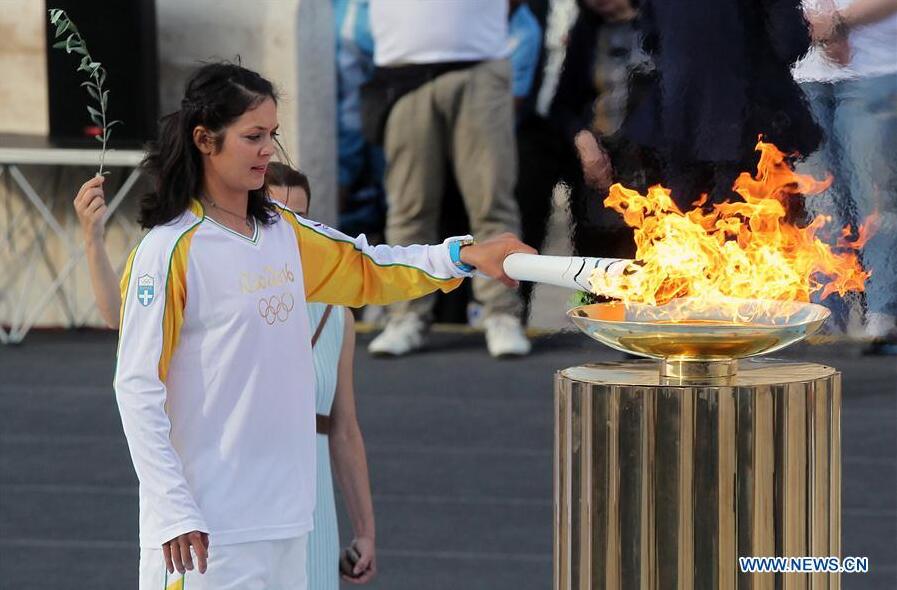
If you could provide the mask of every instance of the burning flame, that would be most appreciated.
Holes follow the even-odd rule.
[[[831,219],[819,215],[803,228],[786,222],[788,200],[818,193],[829,187],[831,180],[818,181],[808,176],[796,174],[788,165],[783,154],[774,145],[759,141],[756,148],[761,154],[756,176],[742,172],[732,187],[744,200],[713,205],[709,212],[702,208],[706,195],[690,211],[683,213],[671,198],[669,190],[659,186],[650,187],[646,196],[617,184],[611,187],[605,205],[622,214],[626,224],[635,229],[636,263],[629,272],[617,277],[595,272],[590,280],[593,291],[625,302],[662,306],[677,298],[688,298],[688,305],[679,309],[705,310],[731,307],[733,321],[751,321],[733,300],[806,301],[819,290],[823,298],[835,292],[862,291],[869,274],[861,266],[857,252],[869,237],[869,222],[859,228],[857,240],[847,241],[853,230],[845,227],[834,249],[815,235]]]

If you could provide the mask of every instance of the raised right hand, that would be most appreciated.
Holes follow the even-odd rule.
[[[613,182],[613,169],[607,152],[601,147],[593,134],[587,130],[583,130],[576,135],[574,143],[581,163],[584,179],[587,185],[596,189],[607,189]]]
[[[86,241],[101,240],[104,234],[105,218],[107,211],[103,188],[105,177],[101,176],[95,176],[83,184],[74,200],[74,207]]]
[[[166,566],[169,573],[174,573],[175,569],[181,574],[194,569],[193,559],[191,553],[191,548],[196,555],[197,561],[196,565],[200,574],[205,574],[207,567],[209,537],[208,533],[195,530],[188,533],[183,534],[163,544],[162,548]]]

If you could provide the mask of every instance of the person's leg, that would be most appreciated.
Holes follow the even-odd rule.
[[[273,542],[276,546],[276,561],[273,565],[271,576],[270,585],[266,586],[266,590],[306,590],[310,588],[306,574],[307,568],[307,556],[308,534],[299,538],[282,540]],[[320,590],[327,589],[326,585],[316,586],[312,590]],[[338,589],[338,581],[334,587]]]
[[[869,318],[893,323],[897,313],[897,157],[897,74],[850,80],[839,83],[835,121],[835,135],[842,141],[852,199],[855,204],[858,218],[861,223],[872,215],[876,216],[875,231],[863,249],[863,263],[872,274],[866,285],[867,302]],[[875,326],[873,337],[885,336],[889,328]]]
[[[835,98],[835,83],[808,82],[801,85],[816,122],[823,132],[823,141],[815,152],[808,155],[795,166],[798,173],[810,175],[820,180],[831,174],[833,184],[826,192],[807,198],[807,209],[810,214],[832,216],[831,228],[841,227],[853,222],[849,206],[849,186],[841,169],[841,159],[842,147],[838,137],[834,134]],[[841,235],[835,229],[834,234]]]
[[[447,74],[436,81],[437,97],[440,108],[447,118],[450,129],[452,165],[467,210],[473,235],[480,241],[508,231],[520,236],[520,220],[518,207],[514,197],[517,165],[513,102],[510,90],[510,64],[504,60],[483,63],[464,71]],[[484,304],[486,316],[504,314],[519,317],[521,312],[521,300],[517,292],[491,280],[474,279],[474,295]]]
[[[388,203],[386,237],[389,244],[400,245],[437,243],[441,200],[445,182],[446,138],[443,121],[434,107],[434,82],[430,82],[405,96],[394,106],[387,123],[384,143],[386,160],[385,183]],[[391,307],[393,317],[414,313],[428,323],[434,300],[433,295],[412,301],[399,303]]]
[[[817,195],[807,196],[805,200],[806,213],[811,217],[822,215],[828,216],[832,219],[819,234],[820,239],[833,246],[840,237],[840,228],[854,223],[855,214],[850,203],[849,185],[842,164],[842,147],[839,139],[834,131],[835,101],[835,84],[823,82],[807,82],[800,85],[806,97],[815,121],[822,131],[823,140],[818,149],[799,162],[795,168],[798,173],[810,175],[819,180],[831,176],[832,183],[829,189]],[[825,305],[831,312],[831,318],[827,323],[832,331],[843,331],[847,329],[851,307],[846,300],[836,293],[829,295],[824,301],[819,298],[821,292],[817,292],[813,297],[813,302]]]

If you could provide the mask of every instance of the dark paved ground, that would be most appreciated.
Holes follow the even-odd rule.
[[[435,335],[437,350],[399,361],[373,360],[360,350],[357,361],[359,412],[368,444],[376,506],[381,576],[370,588],[396,590],[541,590],[551,588],[552,375],[556,369],[617,355],[573,334],[537,340],[534,356],[522,361],[493,362],[484,353],[481,336],[445,333]],[[26,588],[35,590],[136,588],[136,487],[111,390],[115,338],[108,333],[31,334],[22,347],[0,348],[0,589]],[[843,578],[843,587],[897,589],[897,361],[863,358],[856,346],[797,347],[789,356],[835,365],[844,371],[843,426],[843,554],[869,556],[873,573]]]

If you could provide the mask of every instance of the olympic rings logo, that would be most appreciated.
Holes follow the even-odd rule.
[[[285,293],[279,296],[273,296],[269,298],[262,297],[258,303],[258,311],[260,316],[265,320],[268,325],[273,325],[276,321],[285,322],[289,316],[294,307],[294,297],[289,293]]]

